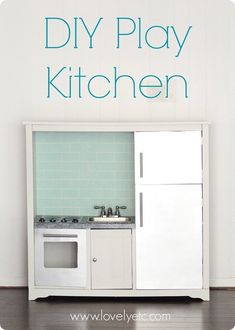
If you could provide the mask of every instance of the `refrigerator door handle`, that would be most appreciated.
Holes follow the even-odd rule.
[[[140,178],[143,178],[143,152],[140,152],[139,156],[140,162]]]
[[[139,196],[140,210],[139,208],[140,214],[140,227],[143,227],[143,192],[140,192]]]

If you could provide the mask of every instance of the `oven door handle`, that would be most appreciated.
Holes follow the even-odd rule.
[[[48,238],[76,238],[79,236],[75,234],[43,234],[43,237]]]

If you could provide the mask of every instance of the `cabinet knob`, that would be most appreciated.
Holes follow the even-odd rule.
[[[97,262],[97,258],[94,257],[93,260],[93,262]]]

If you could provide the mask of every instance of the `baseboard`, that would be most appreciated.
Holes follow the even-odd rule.
[[[235,287],[210,287],[210,290],[215,291],[220,291],[218,290],[227,291],[235,291]]]
[[[26,286],[0,286],[0,289],[28,289],[28,287]]]
[[[26,281],[25,277],[16,277],[14,278],[9,279],[5,278],[3,278],[1,279],[0,277],[0,287],[26,287],[27,285],[27,279]]]
[[[222,288],[230,288],[235,287],[235,278],[216,278],[214,279],[210,279],[210,287],[217,288],[215,287]]]

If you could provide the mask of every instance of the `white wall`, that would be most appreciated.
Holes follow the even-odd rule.
[[[235,71],[235,5],[228,0],[136,0],[99,1],[83,0],[59,1],[5,0],[0,6],[0,158],[0,180],[1,184],[0,195],[1,214],[0,247],[0,285],[27,285],[26,256],[26,203],[25,180],[25,154],[23,121],[50,121],[180,121],[207,120],[211,122],[210,164],[211,264],[211,286],[235,286],[235,243],[234,239],[235,223],[234,219],[235,173],[234,143],[235,135],[234,101],[235,85],[233,75]],[[180,86],[169,101],[139,98],[133,101],[124,85],[121,91],[121,96],[116,100],[111,98],[96,100],[90,98],[66,100],[59,97],[46,98],[46,75],[45,66],[50,65],[70,65],[82,65],[88,73],[108,72],[115,64],[125,73],[131,73],[136,76],[151,73],[162,74],[179,72],[190,78],[190,97],[186,101],[180,96]],[[178,61],[170,56],[171,52],[156,52],[145,49],[137,51],[132,41],[121,51],[114,50],[112,21],[118,16],[142,17],[146,25],[151,24],[175,25],[183,33],[188,25],[193,25],[191,38]],[[100,16],[104,16],[106,27],[98,38],[96,50],[89,51],[84,48],[78,51],[70,48],[53,51],[44,49],[44,16],[61,16],[69,19],[75,16],[83,16],[91,23]]]

